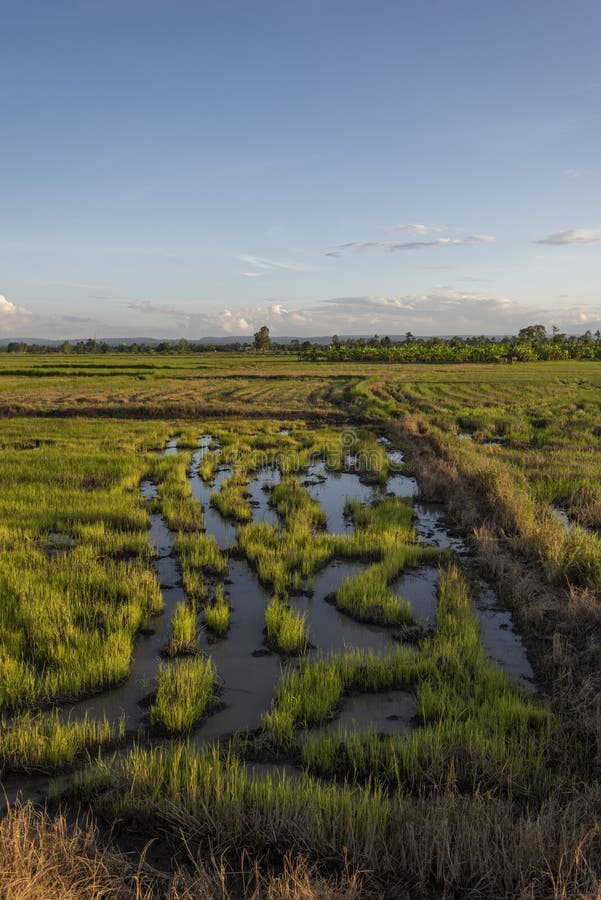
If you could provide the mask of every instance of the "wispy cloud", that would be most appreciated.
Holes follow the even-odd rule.
[[[433,224],[428,224],[414,223],[412,224],[398,224],[391,227],[387,230],[392,233],[404,234],[418,236],[424,236],[441,232],[447,230],[445,226]]]
[[[581,177],[581,172],[576,169],[572,168],[568,168],[563,171],[564,176],[571,179],[575,179]]]
[[[579,228],[577,229],[568,229],[549,234],[544,238],[538,240],[534,243],[559,246],[568,245],[580,245],[597,244],[601,243],[601,228]]]
[[[435,247],[442,247],[461,246],[494,242],[496,238],[490,235],[475,234],[462,237],[442,237],[429,240],[413,241],[353,241],[339,245],[336,249],[339,255],[345,251],[356,252],[364,252],[376,249],[391,252],[420,250]],[[328,255],[334,255],[331,251]]]
[[[291,260],[277,260],[250,255],[243,255],[239,257],[240,261],[251,267],[251,271],[243,271],[240,274],[246,277],[258,277],[267,273],[280,270],[301,272],[313,270],[313,267]]]

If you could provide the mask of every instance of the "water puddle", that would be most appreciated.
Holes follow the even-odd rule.
[[[400,598],[409,600],[414,618],[418,624],[426,628],[433,628],[436,620],[437,602],[437,592],[438,568],[426,567],[414,571],[410,571],[402,575],[392,586],[394,593]]]
[[[260,522],[280,528],[280,522],[276,510],[269,505],[269,488],[281,482],[281,474],[278,467],[262,468],[251,481],[248,486],[248,498],[253,511],[253,522]]]
[[[179,434],[168,441],[166,445],[162,451],[162,455],[167,456],[171,456],[175,455],[179,452],[178,447],[180,436]]]
[[[416,497],[419,493],[419,488],[415,477],[399,474],[389,477],[386,487],[387,491],[400,498],[411,497]]]
[[[377,442],[383,446],[386,452],[387,458],[391,468],[400,468],[404,463],[404,453],[393,445],[391,441],[386,436],[382,436],[377,439]]]
[[[276,655],[253,655],[254,651],[264,651],[264,613],[271,596],[260,584],[257,577],[244,559],[229,559],[228,597],[232,607],[231,626],[226,638],[211,644],[204,633],[200,643],[201,648],[212,656],[219,677],[223,683],[221,698],[225,707],[207,718],[195,731],[193,741],[199,745],[239,730],[255,729],[259,724],[261,714],[269,708],[280,676],[280,658]]]
[[[382,653],[392,650],[393,640],[390,630],[372,625],[359,623],[340,611],[331,603],[325,601],[325,597],[332,593],[340,584],[344,578],[356,575],[366,567],[364,563],[344,561],[334,561],[314,577],[312,596],[293,596],[290,602],[295,609],[306,613],[311,642],[314,647],[313,653],[319,651],[340,653],[351,647],[363,650],[372,650],[377,653]]]
[[[200,477],[199,466],[208,447],[208,442],[205,446],[201,446],[193,455],[191,469],[189,475],[189,481],[193,496],[202,504],[206,531],[214,536],[221,551],[232,549],[236,542],[236,524],[222,518],[218,511],[210,505],[211,494],[219,490],[224,480],[232,475],[232,467],[222,467],[216,473],[212,483],[207,483]]]
[[[479,620],[482,643],[487,656],[498,664],[504,672],[514,677],[528,688],[534,690],[535,686],[534,675],[523,640],[514,627],[511,612],[502,605],[493,589],[480,579],[478,583],[478,591],[473,601],[473,609]],[[471,552],[465,541],[460,536],[453,534],[445,522],[444,508],[437,504],[417,503],[414,507],[416,518],[416,531],[421,540],[433,546],[452,549],[460,559],[468,560]],[[407,589],[407,598],[411,600],[411,593]],[[436,600],[434,592],[434,611],[436,608]]]
[[[415,521],[414,526],[419,539],[426,544],[443,549],[447,548],[453,550],[460,558],[469,555],[469,550],[464,539],[460,536],[453,534],[446,522],[444,507],[440,504],[420,502],[414,504]]]
[[[352,695],[344,698],[342,708],[331,722],[311,730],[311,734],[319,737],[336,736],[341,732],[357,731],[364,732],[372,730],[381,735],[406,735],[417,729],[416,718],[418,714],[417,702],[413,694],[407,691],[396,690],[387,692]]]
[[[511,613],[500,602],[495,592],[480,578],[477,593],[473,603],[474,611],[479,620],[481,641],[487,655],[500,666],[502,670],[511,675],[530,690],[535,690],[535,677],[521,637],[514,627]]]
[[[573,528],[573,524],[570,520],[566,512],[562,509],[551,505],[551,509],[553,514],[557,520],[567,531],[571,531]]]
[[[348,499],[357,500],[366,505],[372,502],[374,493],[372,487],[361,482],[356,474],[346,473],[329,473],[323,462],[310,467],[307,472],[307,478],[302,482],[311,498],[318,501],[327,518],[327,529],[329,533],[351,533],[353,529],[352,523],[344,516],[344,506]]]

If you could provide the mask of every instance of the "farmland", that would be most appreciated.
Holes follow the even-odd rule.
[[[598,773],[601,762],[601,367],[582,361],[460,366],[314,362],[267,354],[69,357],[12,355],[0,357],[0,584],[0,766],[9,809],[0,824],[1,846],[21,848],[23,875],[53,864],[67,880],[94,876],[110,896],[323,896],[568,898],[595,896],[601,874]],[[0,849],[0,894],[10,894],[11,868]]]

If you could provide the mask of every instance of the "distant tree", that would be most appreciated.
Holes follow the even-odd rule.
[[[407,331],[405,335],[405,343],[409,343],[413,342],[414,338],[414,336],[411,331]]]
[[[518,335],[519,340],[525,341],[538,342],[546,340],[546,329],[544,325],[539,324],[535,325],[529,325],[519,330]]]
[[[254,347],[256,351],[261,353],[270,348],[271,344],[270,332],[268,326],[264,325],[254,334]]]
[[[60,352],[65,354],[69,354],[72,352],[73,348],[71,342],[68,340],[66,340],[61,344],[60,348]]]
[[[337,348],[340,344],[340,339],[338,335],[334,334],[332,337],[332,345]]]

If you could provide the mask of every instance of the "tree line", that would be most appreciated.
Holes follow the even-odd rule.
[[[387,337],[380,337],[340,340],[335,334],[330,344],[325,346],[314,345],[301,352],[301,359],[313,362],[360,361],[414,363],[509,363],[542,360],[601,360],[601,332],[586,331],[582,336],[569,336],[560,332],[555,328],[549,337],[543,325],[530,325],[520,330],[517,336],[498,338],[485,337],[417,338],[408,331],[402,341],[394,341]]]
[[[294,354],[300,359],[312,362],[362,361],[377,362],[434,363],[506,363],[541,360],[601,360],[601,333],[598,329],[594,334],[589,330],[577,337],[560,333],[555,326],[549,336],[544,325],[530,325],[521,329],[516,336],[497,338],[487,336],[418,338],[408,331],[400,341],[375,335],[371,338],[340,338],[335,334],[328,344],[296,339],[283,343],[271,338],[268,326],[262,326],[254,335],[253,339],[211,343],[181,339],[175,341],[110,343],[106,341],[91,339],[83,341],[46,344],[11,341],[0,347],[0,352],[36,354],[98,354],[113,353],[136,354],[168,354],[253,352],[260,353],[272,352]]]

